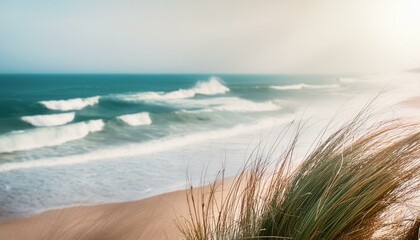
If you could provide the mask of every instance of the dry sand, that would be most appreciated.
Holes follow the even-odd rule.
[[[83,239],[88,240],[143,239],[151,240],[158,239],[180,239],[181,235],[176,226],[174,221],[176,217],[188,216],[188,209],[186,197],[186,191],[182,190],[164,194],[142,200],[130,202],[89,206],[75,207],[48,211],[41,214],[27,218],[9,221],[0,223],[0,240],[22,240],[35,239],[39,240],[43,239],[48,240],[74,240]],[[400,104],[416,108],[420,108],[420,96],[403,102]]]
[[[179,239],[179,233],[174,223],[175,215],[185,215],[187,210],[186,201],[186,191],[177,191],[137,201],[122,203],[75,207],[48,211],[36,216],[27,218],[0,223],[0,239],[4,240],[51,239],[63,240],[92,239],[112,240],[119,239]]]
[[[174,239],[182,239],[180,232],[176,225],[176,219],[188,218],[187,193],[191,193],[191,191],[185,190],[180,190],[137,201],[107,204],[92,206],[84,206],[67,208],[47,211],[38,215],[26,218],[2,222],[0,222],[0,240],[26,240],[31,239],[44,240],[88,240],[145,239],[149,240]],[[208,193],[209,186],[194,188],[193,193],[196,199]],[[226,192],[233,181],[233,177],[224,181],[223,189]],[[220,200],[222,195],[221,187],[217,189],[216,198]]]

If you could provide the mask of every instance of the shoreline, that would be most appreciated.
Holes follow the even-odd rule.
[[[178,217],[187,216],[188,212],[187,197],[187,193],[188,189],[164,193],[143,199],[125,202],[100,204],[96,205],[80,206],[48,210],[38,214],[25,217],[19,217],[11,219],[0,220],[0,235],[7,239],[28,239],[28,236],[35,236],[39,239],[79,239],[83,239],[95,236],[101,239],[117,239],[121,238],[128,239],[180,239],[180,233],[175,224],[174,220]],[[396,105],[412,108],[420,108],[420,95],[399,103]],[[194,188],[194,192],[202,190],[207,191],[208,186]],[[226,183],[229,184],[235,177],[230,177]],[[414,119],[419,119],[415,115]],[[226,191],[230,187],[226,187]]]
[[[28,236],[34,235],[41,239],[48,239],[60,236],[60,239],[72,239],[81,233],[85,231],[87,240],[90,236],[101,236],[101,239],[118,239],[119,234],[123,234],[124,239],[166,239],[166,236],[177,236],[179,233],[174,223],[173,219],[186,213],[187,209],[186,202],[186,190],[178,190],[139,200],[116,203],[111,203],[87,206],[80,206],[49,210],[36,215],[10,220],[0,221],[0,235],[7,239],[27,239]],[[107,226],[112,226],[112,231],[108,232]]]
[[[181,234],[176,225],[175,220],[188,216],[187,194],[189,194],[190,189],[183,189],[164,193],[143,199],[125,202],[111,203],[83,206],[77,206],[58,209],[47,210],[39,214],[6,220],[0,220],[0,235],[6,239],[21,240],[28,239],[28,236],[34,236],[38,239],[61,239],[65,240],[78,239],[114,239],[148,239],[152,240],[169,239],[181,239]],[[218,191],[218,198],[221,199],[221,193],[227,191],[234,180],[234,177],[226,177],[223,181],[224,186],[223,191]],[[198,196],[201,192],[205,194],[210,191],[209,185],[194,187],[193,194]],[[112,226],[112,231],[109,227]]]

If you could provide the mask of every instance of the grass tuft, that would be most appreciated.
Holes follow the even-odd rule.
[[[419,206],[405,204],[411,200],[419,200],[420,182],[418,171],[420,167],[420,126],[416,123],[402,123],[398,121],[386,121],[366,128],[368,118],[362,112],[351,122],[346,124],[317,146],[296,168],[292,168],[292,156],[301,130],[300,126],[285,152],[277,160],[271,161],[274,148],[268,149],[260,146],[252,153],[251,157],[229,186],[226,183],[222,172],[210,186],[197,189],[191,187],[187,194],[189,213],[188,217],[180,217],[175,221],[185,239],[203,240],[224,239],[290,239],[299,240],[322,239],[407,239],[418,234]],[[413,224],[403,224],[409,219]]]

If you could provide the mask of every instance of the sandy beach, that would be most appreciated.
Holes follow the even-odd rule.
[[[185,191],[177,191],[137,201],[122,203],[108,204],[93,206],[84,206],[48,211],[36,216],[27,218],[0,223],[0,236],[4,239],[77,239],[172,239],[179,239],[179,233],[174,223],[175,216],[186,214],[186,195]]]
[[[0,223],[0,233],[1,239],[13,240],[28,239],[98,239],[104,240],[109,239],[180,239],[181,236],[174,221],[177,217],[188,216],[187,194],[186,190],[178,191],[167,193],[141,200],[129,202],[107,204],[92,206],[84,206],[53,210],[48,211],[35,216],[19,219],[4,221]],[[412,108],[420,108],[420,97],[416,97],[399,104]],[[209,187],[204,187],[204,193]]]
[[[15,240],[24,239],[58,239],[62,240],[87,239],[99,239],[103,240],[122,239],[148,239],[152,240],[165,239],[183,239],[176,225],[176,222],[188,217],[188,209],[187,198],[193,193],[196,198],[204,196],[209,192],[209,186],[203,187],[197,187],[191,192],[190,190],[180,190],[167,193],[136,201],[117,203],[104,204],[91,206],[82,206],[50,210],[40,214],[26,218],[11,220],[0,222],[0,233],[1,239]],[[222,192],[227,192],[234,178],[225,178],[222,189],[219,184],[215,195],[218,200],[222,199]]]

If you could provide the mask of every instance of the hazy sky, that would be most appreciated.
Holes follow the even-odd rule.
[[[0,72],[89,72],[140,73],[144,72],[187,73],[338,73],[383,72],[420,67],[420,1],[388,0],[373,1],[363,0],[299,1],[295,0],[285,1],[245,1],[211,0],[207,1],[191,0],[187,1],[93,0],[44,1],[0,0]]]

